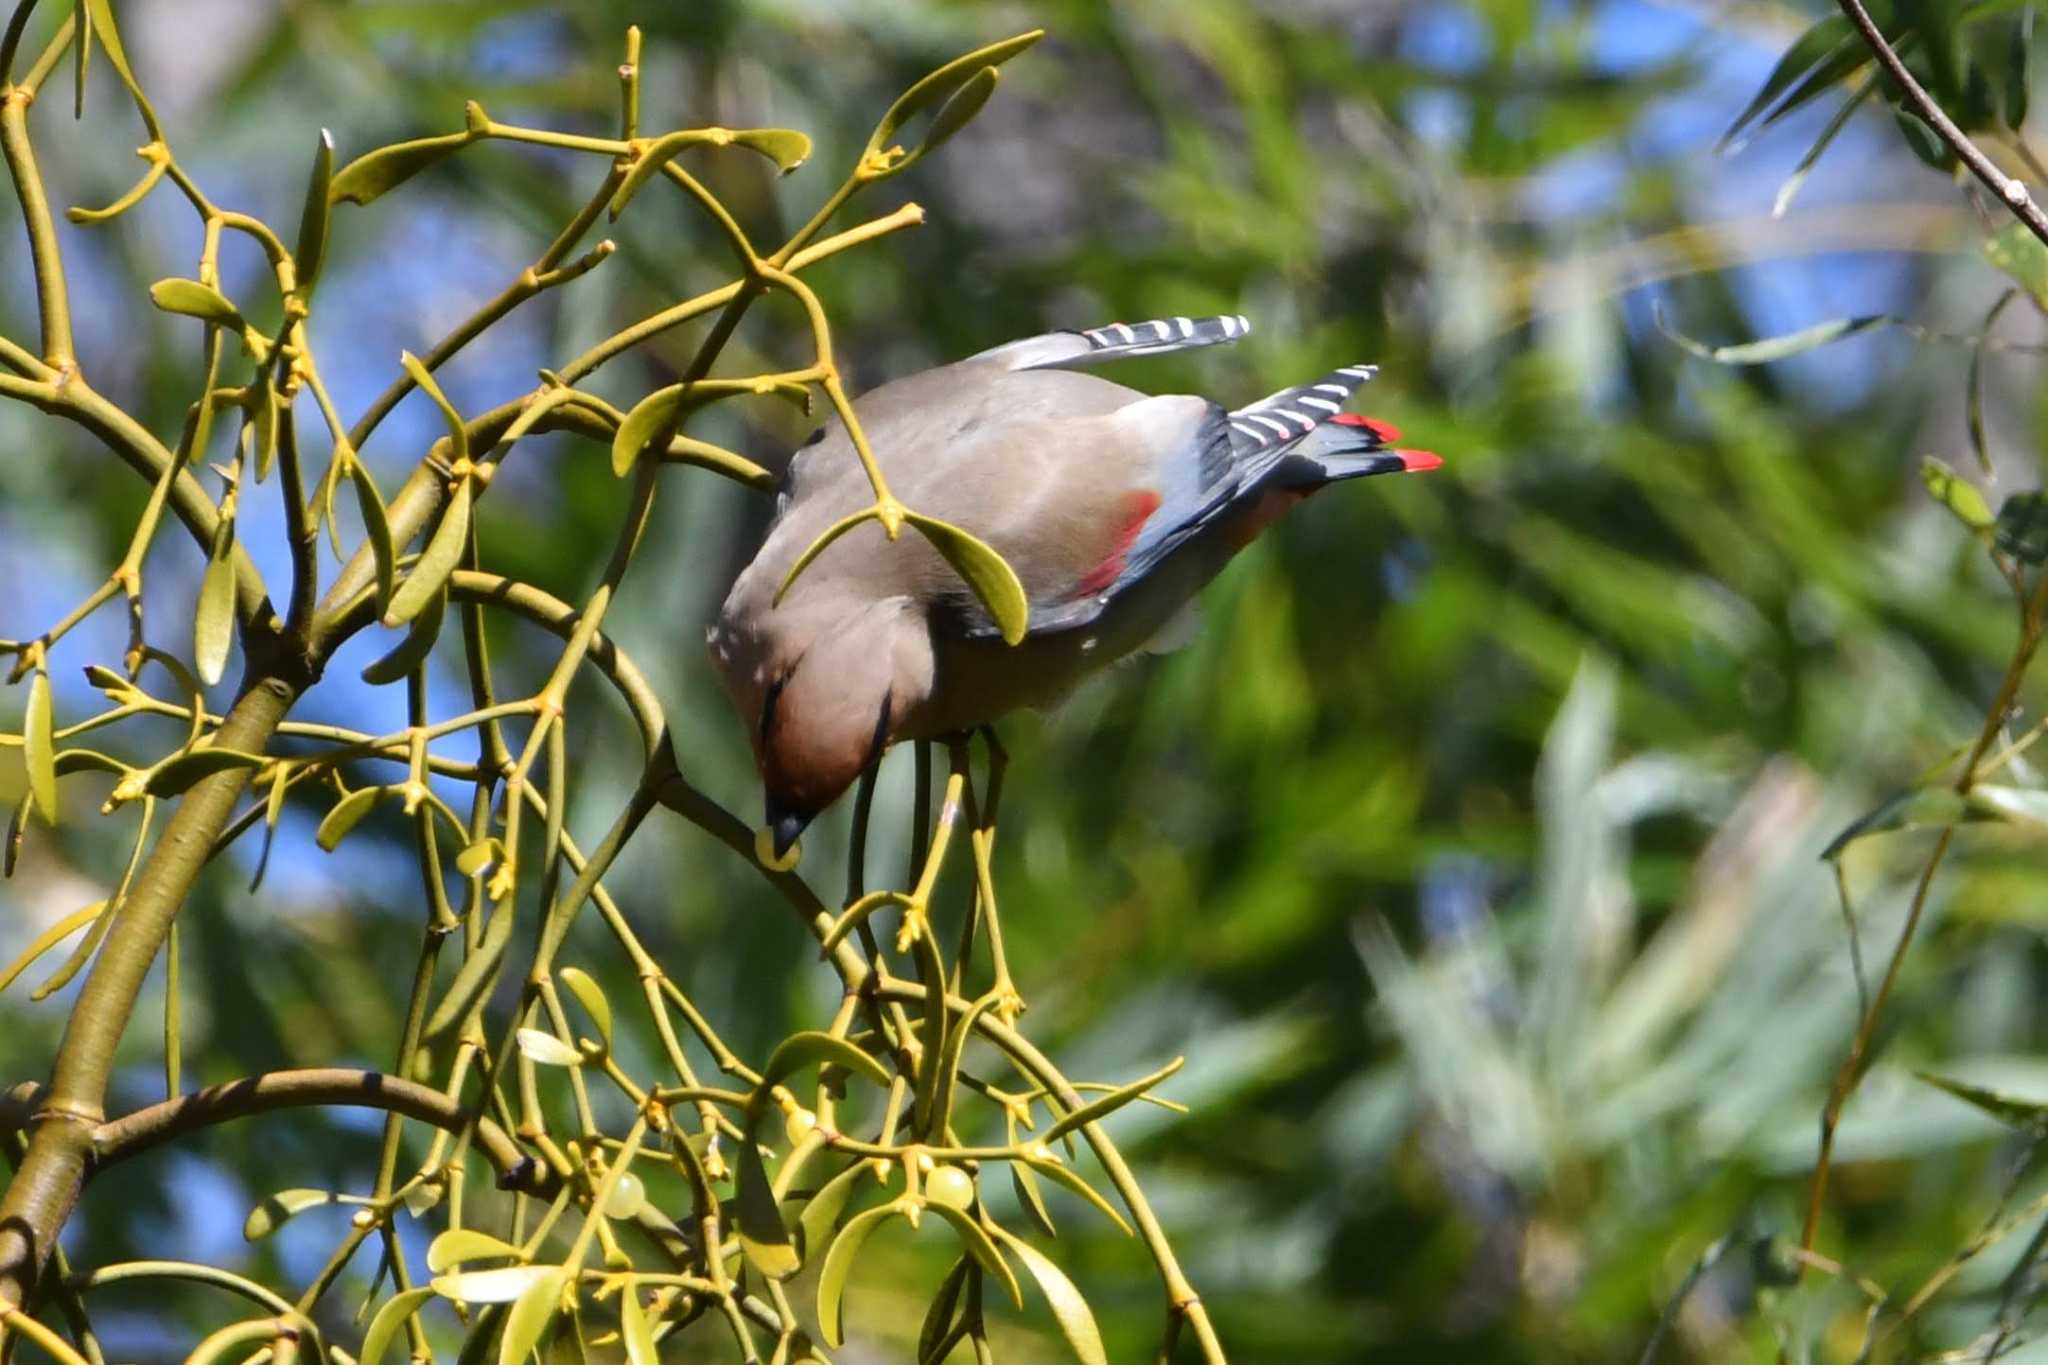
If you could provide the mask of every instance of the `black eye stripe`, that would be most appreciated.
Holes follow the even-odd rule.
[[[778,702],[789,676],[786,672],[770,683],[764,695],[760,723],[760,733],[764,746],[772,730]]]

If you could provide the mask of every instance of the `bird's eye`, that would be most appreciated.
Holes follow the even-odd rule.
[[[827,434],[827,428],[821,425],[807,437],[800,448],[806,448],[817,445],[824,440]]]

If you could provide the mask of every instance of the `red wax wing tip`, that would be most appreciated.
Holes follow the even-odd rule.
[[[1389,444],[1400,439],[1402,432],[1393,424],[1383,420],[1357,414],[1344,413],[1334,416],[1329,420],[1339,424],[1367,429]]]
[[[1402,461],[1405,472],[1423,472],[1439,468],[1443,463],[1440,456],[1431,451],[1412,449],[1401,449],[1393,451]]]

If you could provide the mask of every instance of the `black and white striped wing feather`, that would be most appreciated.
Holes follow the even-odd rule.
[[[1168,353],[1236,341],[1251,330],[1247,319],[1237,314],[1201,318],[1177,317],[1134,323],[1115,323],[1084,330],[1055,332],[1008,343],[971,356],[968,361],[999,361],[1008,370],[1085,367],[1113,360]]]

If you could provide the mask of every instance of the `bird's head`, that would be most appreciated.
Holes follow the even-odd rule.
[[[928,631],[907,597],[889,597],[865,603],[827,600],[785,603],[740,622],[725,618],[712,630],[710,646],[735,703],[751,731],[755,756],[765,789],[765,821],[775,857],[781,860],[811,821],[850,787],[887,747],[913,707],[921,704],[931,688],[932,660]]]

